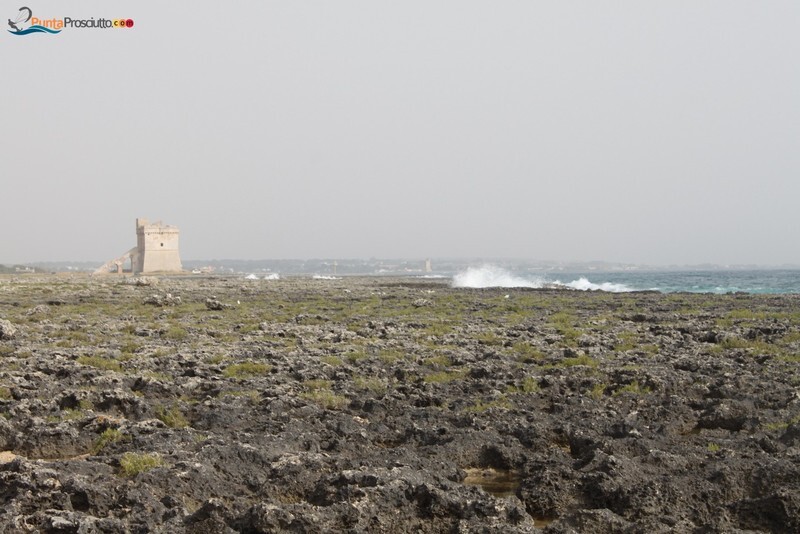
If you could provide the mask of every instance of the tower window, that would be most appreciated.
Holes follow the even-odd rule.
[[[164,245],[164,243],[161,243],[160,246],[163,247]]]

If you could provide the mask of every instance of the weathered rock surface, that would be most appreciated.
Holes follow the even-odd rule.
[[[241,280],[209,277],[166,277],[143,284],[115,278],[92,279],[77,277],[15,277],[0,296],[0,495],[2,532],[538,532],[800,532],[800,298],[793,296],[614,294],[552,290],[454,290],[434,281],[371,278],[335,280],[282,279],[243,286]]]
[[[10,340],[16,337],[17,333],[17,328],[10,322],[6,320],[0,319],[0,340]]]

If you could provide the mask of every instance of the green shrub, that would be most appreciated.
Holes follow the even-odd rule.
[[[542,360],[544,358],[544,354],[538,349],[529,343],[527,342],[517,342],[512,347],[513,352],[515,353],[518,361],[522,363],[526,363],[538,360]]]
[[[254,376],[265,375],[271,370],[271,366],[267,364],[255,362],[244,362],[237,364],[233,364],[227,367],[223,372],[224,376],[230,378],[245,378]]]
[[[782,343],[787,344],[798,342],[800,342],[800,332],[790,332],[783,336],[781,340]]]
[[[81,356],[77,358],[77,363],[88,366],[100,369],[120,372],[122,369],[120,365],[117,361],[101,357],[91,356]]]
[[[142,377],[146,377],[154,380],[163,382],[167,382],[171,381],[171,377],[164,373],[156,371],[146,371],[142,373]]]
[[[619,352],[624,352],[636,349],[638,345],[638,337],[636,333],[632,332],[623,332],[618,335],[620,342],[613,348]]]
[[[580,330],[574,327],[576,319],[573,315],[566,312],[558,312],[550,316],[549,320],[549,324],[557,330],[559,334],[561,334],[565,343],[569,346],[574,345],[581,332]]]
[[[103,432],[95,442],[92,448],[92,454],[96,455],[106,447],[107,445],[122,441],[125,437],[123,433],[117,429],[109,428]]]
[[[163,459],[156,453],[149,454],[128,452],[122,455],[120,460],[121,472],[124,476],[131,477],[164,465]]]
[[[738,338],[729,337],[724,339],[720,344],[718,345],[724,349],[745,349],[751,347],[751,343],[750,341]]]
[[[398,349],[385,349],[380,351],[379,357],[383,362],[388,364],[393,363],[404,358],[405,356],[404,352]]]
[[[190,424],[182,412],[176,405],[168,408],[163,406],[158,406],[156,409],[156,417],[163,422],[170,428],[182,428],[186,427]]]
[[[423,380],[427,383],[447,383],[458,380],[463,379],[466,375],[466,371],[443,371],[441,372],[437,372],[431,373],[425,376]]]
[[[424,331],[426,335],[431,336],[444,336],[451,333],[453,331],[452,327],[448,324],[441,322],[437,323],[434,323],[428,326]]]
[[[772,423],[768,423],[763,425],[763,429],[770,431],[783,430],[787,429],[789,425],[794,424],[800,423],[800,416],[797,416],[787,421]]]
[[[65,335],[65,339],[80,344],[86,343],[91,340],[90,336],[86,333],[81,331],[70,331]]]
[[[212,365],[216,365],[221,363],[226,360],[226,359],[225,355],[221,354],[215,354],[207,358],[206,362]]]
[[[359,376],[354,378],[354,384],[357,389],[370,391],[377,394],[384,394],[388,386],[380,379],[375,377],[363,377]]]
[[[477,401],[475,404],[464,409],[465,412],[472,413],[482,413],[491,409],[500,409],[507,410],[513,407],[511,403],[506,397],[502,397],[489,402]]]
[[[322,362],[335,367],[338,367],[344,364],[343,360],[336,356],[324,356],[320,358],[321,363]]]
[[[312,401],[324,408],[329,409],[338,409],[346,406],[349,402],[347,398],[336,394],[331,391],[331,381],[318,379],[305,381],[303,385],[308,390],[300,394],[302,398]]]
[[[649,387],[645,386],[641,386],[638,381],[634,381],[626,385],[621,388],[617,389],[614,393],[614,395],[617,395],[625,393],[630,393],[638,395],[641,394],[648,394],[652,391]]]
[[[139,344],[133,341],[128,340],[120,346],[120,350],[122,353],[133,354],[142,347]]]
[[[340,409],[348,404],[348,400],[346,397],[338,395],[329,390],[321,389],[316,389],[314,390],[305,392],[301,394],[301,397],[314,402],[326,409]]]
[[[176,341],[180,341],[184,340],[189,336],[188,332],[184,328],[177,326],[173,326],[168,329],[164,335],[165,338],[171,340]]]
[[[726,316],[727,319],[736,320],[763,320],[767,318],[767,313],[763,311],[757,311],[750,309],[736,309],[727,313]]]
[[[594,368],[598,366],[598,361],[594,359],[589,356],[584,354],[576,357],[567,358],[563,359],[561,363],[566,367],[579,366],[586,366]]]
[[[367,358],[369,356],[363,351],[353,351],[346,354],[345,356],[350,363],[354,364],[359,361]]]
[[[319,390],[330,389],[331,385],[331,381],[319,379],[313,380],[308,380],[303,383],[304,387],[310,391]]]
[[[575,321],[575,317],[571,314],[567,312],[558,312],[551,315],[548,322],[557,328],[561,328],[571,326]]]
[[[509,386],[507,389],[507,393],[514,394],[518,394],[523,393],[528,394],[535,393],[541,390],[537,379],[533,377],[526,377],[523,381],[522,386]]]
[[[655,344],[643,344],[645,345],[641,345],[637,348],[645,353],[649,355],[653,355],[658,354],[659,350],[659,346]]]
[[[65,421],[73,421],[82,419],[86,415],[85,410],[81,409],[64,409],[61,414],[61,419]]]
[[[425,359],[423,363],[427,366],[434,367],[448,367],[451,365],[451,361],[449,357],[445,355],[437,355]]]
[[[596,383],[589,392],[589,395],[596,400],[600,400],[603,396],[607,387],[606,383]]]
[[[493,332],[483,332],[474,337],[478,342],[485,345],[494,346],[503,345],[503,339]]]

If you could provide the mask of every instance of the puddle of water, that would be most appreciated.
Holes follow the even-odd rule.
[[[461,482],[468,485],[475,485],[480,487],[488,493],[496,497],[503,498],[515,495],[520,485],[521,480],[518,472],[509,470],[500,470],[492,468],[466,468],[467,477]]]
[[[478,486],[488,493],[498,498],[505,498],[514,496],[521,483],[521,479],[520,475],[517,471],[488,468],[464,468],[467,474],[466,478],[462,481],[465,484]],[[554,518],[538,517],[533,517],[533,523],[536,528],[544,528],[555,520]]]

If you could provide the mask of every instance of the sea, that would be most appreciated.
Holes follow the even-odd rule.
[[[668,293],[682,292],[724,294],[729,293],[774,294],[800,294],[800,269],[725,269],[703,270],[599,270],[595,269],[551,270],[508,262],[502,265],[487,263],[473,265],[452,263],[426,273],[411,262],[390,264],[386,262],[368,262],[358,263],[339,260],[337,264],[339,271],[334,270],[332,262],[298,265],[273,265],[269,268],[256,269],[251,265],[246,277],[251,280],[277,280],[284,276],[308,276],[317,280],[333,280],[349,276],[399,276],[442,280],[454,287],[475,288],[503,287],[510,288],[560,288],[574,290],[616,292],[653,291]],[[231,268],[229,272],[238,272]]]
[[[439,279],[455,287],[485,288],[492,287],[561,288],[575,290],[590,290],[611,292],[656,291],[666,293],[684,292],[725,294],[739,292],[755,294],[800,294],[800,267],[788,268],[670,268],[662,269],[621,266],[610,268],[603,264],[561,265],[509,260],[453,260],[435,259],[431,261],[408,259],[389,260],[381,259],[317,259],[313,260],[219,260],[183,261],[184,268],[191,272],[241,277],[250,280],[274,281],[287,277],[308,277],[323,282],[350,276],[395,276]],[[89,262],[85,264],[72,265],[55,263],[36,265],[40,269],[54,271],[94,271],[99,263]]]
[[[525,269],[511,269],[489,265],[469,267],[452,275],[452,286],[457,287],[529,287],[533,288],[560,287],[578,290],[595,290],[612,292],[655,291],[666,293],[684,292],[721,294],[739,292],[755,294],[777,294],[800,293],[800,270],[729,270],[695,271],[672,270],[668,271],[616,271],[608,272],[586,271],[564,272],[542,272]]]

